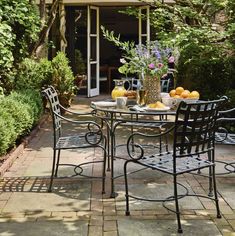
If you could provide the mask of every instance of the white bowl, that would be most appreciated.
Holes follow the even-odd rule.
[[[170,97],[169,93],[163,92],[160,93],[161,98]]]
[[[169,97],[162,97],[162,103],[167,106],[170,107],[174,107],[172,106],[176,105],[177,102],[175,98]]]

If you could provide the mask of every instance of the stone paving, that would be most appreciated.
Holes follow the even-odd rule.
[[[125,216],[124,182],[123,176],[115,180],[115,190],[118,194],[116,198],[110,198],[110,173],[107,171],[106,186],[106,193],[101,195],[101,180],[87,179],[79,177],[55,179],[52,193],[47,193],[52,160],[52,136],[51,121],[49,120],[30,143],[22,155],[15,161],[13,165],[0,181],[0,236],[35,236],[39,235],[52,236],[56,235],[67,236],[73,235],[86,236],[160,236],[177,235],[177,229],[175,215],[163,207],[161,203],[145,202],[131,200],[130,204],[131,216]],[[184,235],[201,236],[235,236],[235,174],[219,175],[217,178],[222,219],[217,219],[215,213],[215,203],[207,199],[192,197],[184,198],[180,202]],[[136,195],[151,197],[166,196],[172,194],[172,180],[163,174],[145,170],[137,172],[130,177],[130,191]],[[63,151],[62,156],[62,162],[71,164],[93,159],[99,160],[101,152],[91,149],[78,151]],[[207,179],[197,176],[185,175],[180,178],[180,182],[185,184],[191,192],[207,194],[208,186]],[[216,145],[216,158],[220,160],[234,160],[235,146]],[[89,110],[89,99],[78,98],[70,109],[76,110]],[[96,176],[101,174],[101,165],[85,168],[84,172]],[[123,160],[115,159],[115,174],[122,174]],[[73,168],[66,166],[59,170],[59,176],[64,176],[73,173]],[[118,129],[117,140],[120,144],[125,141],[126,130]],[[117,154],[123,156],[127,155],[124,148],[119,148]],[[223,171],[223,165],[217,165],[217,172]],[[129,168],[137,169],[134,165]],[[72,130],[73,126],[67,129]]]

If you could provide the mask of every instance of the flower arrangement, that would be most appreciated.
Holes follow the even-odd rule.
[[[165,49],[161,48],[159,43],[156,41],[152,41],[147,45],[140,45],[130,46],[130,48],[123,53],[123,58],[120,59],[120,61],[123,65],[119,68],[119,72],[125,74],[125,75],[138,73],[141,77],[142,79],[147,76],[155,77],[160,79],[162,75],[166,73],[168,69],[168,59],[169,55],[171,52],[171,50],[167,48]]]
[[[160,79],[162,75],[166,73],[168,69],[168,63],[169,63],[168,59],[173,60],[172,54],[172,50],[168,48],[163,48],[158,41],[151,41],[146,45],[141,44],[136,46],[134,42],[120,42],[120,35],[115,38],[113,30],[110,32],[103,27],[101,27],[103,32],[104,37],[108,40],[112,42],[117,46],[124,52],[123,56],[119,61],[123,64],[119,68],[119,72],[126,75],[131,74],[136,74],[136,73],[140,75],[142,79],[147,76],[155,77]]]

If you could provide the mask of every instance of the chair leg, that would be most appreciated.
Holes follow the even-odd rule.
[[[168,144],[168,135],[165,135],[165,141],[166,145],[165,143],[165,149],[166,153],[169,153]]]
[[[219,206],[219,202],[217,192],[216,180],[215,175],[215,166],[213,166],[212,169],[213,186],[214,190],[214,197],[216,205],[217,214],[217,218],[221,218],[220,210]]]
[[[102,173],[103,171],[102,176],[102,194],[105,194],[105,185],[106,171],[106,164],[107,156],[106,147],[103,151],[104,153],[103,165],[103,169]]]
[[[50,182],[48,190],[48,192],[51,192],[52,188],[53,181],[55,168],[56,158],[56,151],[54,148],[53,153],[53,159],[52,168]]]
[[[106,149],[108,154],[107,159],[108,159],[107,170],[108,171],[110,171],[110,155],[109,157],[110,153],[110,140],[109,142],[110,138],[110,134],[108,126],[107,129],[107,141],[106,145],[107,149]]]
[[[183,233],[182,226],[181,228],[180,214],[178,201],[178,197],[177,184],[177,177],[178,176],[174,175],[174,194],[175,204],[176,212],[178,227],[178,233]]]
[[[58,150],[57,159],[56,168],[55,173],[55,177],[57,177],[58,172],[58,168],[60,160],[60,154],[61,150]]]
[[[161,156],[162,154],[162,139],[163,138],[159,137],[159,150]]]
[[[212,177],[213,172],[212,168],[214,167],[210,166],[209,169],[209,191],[208,195],[209,197],[213,197],[213,175]],[[211,161],[212,157],[212,155],[215,155],[212,153],[210,152],[212,151],[208,152],[208,160]]]
[[[126,161],[124,165],[124,170],[125,186],[125,190],[126,206],[126,216],[129,216],[130,215],[129,206],[129,195],[128,188],[127,173],[127,167],[128,161]]]

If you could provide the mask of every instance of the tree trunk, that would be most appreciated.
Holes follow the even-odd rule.
[[[44,25],[40,33],[39,34],[39,38],[37,42],[33,45],[30,51],[30,55],[33,57],[39,58],[38,57],[42,49],[43,44],[44,44],[46,39],[48,36],[50,30],[56,18],[56,15],[58,11],[59,3],[62,0],[53,0],[49,14],[47,21]],[[45,14],[43,3],[46,1],[44,0],[40,0],[40,4],[42,3],[42,5],[40,5],[40,14],[44,12]]]

